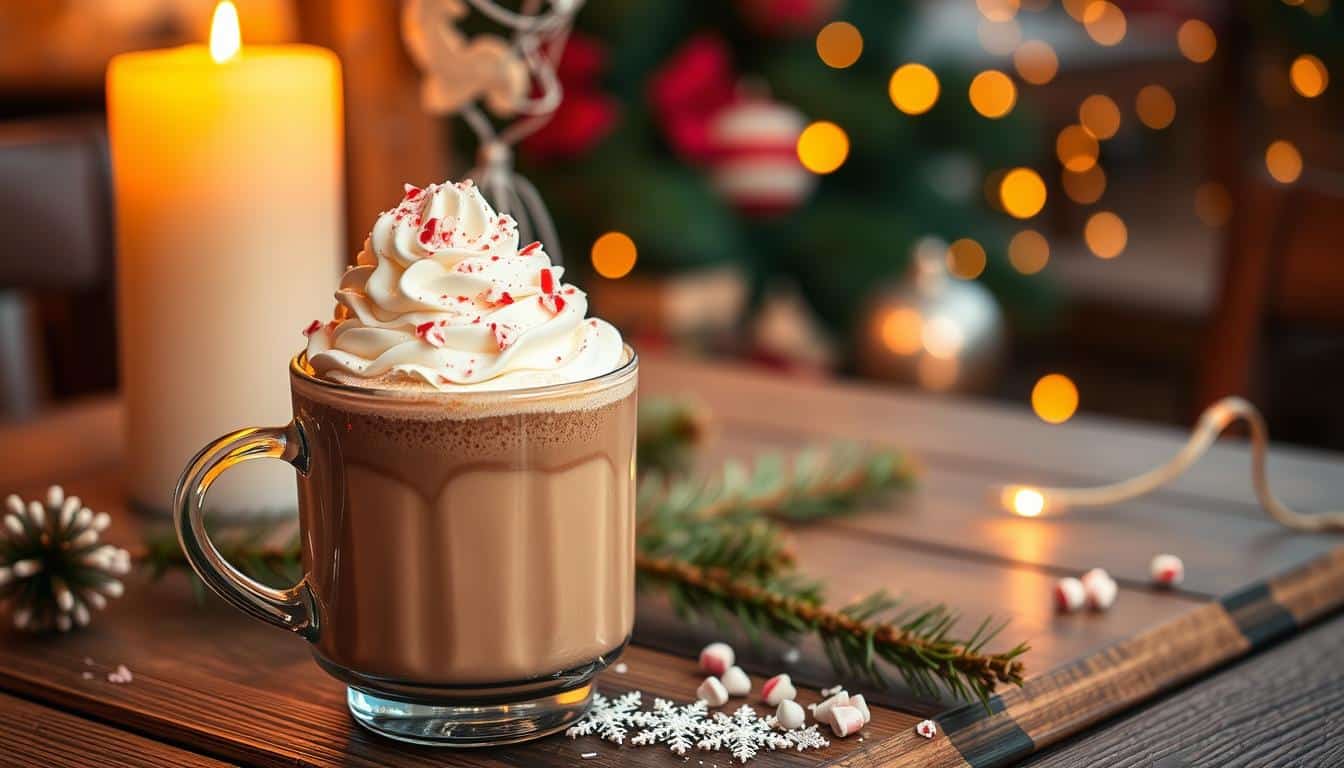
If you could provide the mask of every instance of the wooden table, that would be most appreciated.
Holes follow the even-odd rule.
[[[986,503],[986,488],[994,483],[1089,484],[1127,476],[1167,458],[1184,439],[1181,433],[1085,418],[1050,428],[1019,409],[900,394],[869,387],[801,382],[747,370],[652,358],[643,363],[642,392],[697,395],[714,414],[717,437],[706,450],[706,462],[839,438],[893,445],[911,450],[922,466],[919,487],[861,514],[796,530],[800,567],[826,580],[836,601],[880,587],[915,599],[947,601],[973,622],[988,614],[1012,618],[1001,644],[1030,641],[1027,685],[1000,690],[990,708],[916,699],[899,690],[877,693],[874,719],[862,736],[814,753],[768,753],[757,765],[998,766],[1029,759],[1037,765],[1329,765],[1343,762],[1344,619],[1311,627],[1344,601],[1344,539],[1283,532],[1263,517],[1249,490],[1247,450],[1236,442],[1220,444],[1193,472],[1156,495],[1108,510],[1045,521],[1011,518]],[[465,753],[398,746],[360,730],[345,713],[343,689],[312,664],[303,641],[247,619],[213,598],[197,605],[185,576],[152,583],[138,577],[88,631],[63,638],[36,638],[0,631],[0,763],[74,765],[305,765],[384,766],[681,765],[683,760],[662,749],[619,747],[591,739],[552,737],[526,746]],[[81,405],[33,424],[0,430],[0,488],[34,499],[53,481],[114,517],[117,536],[134,539],[141,524],[126,511],[120,480],[120,408],[107,401]],[[698,680],[691,654],[716,631],[677,624],[657,600],[643,600],[627,673],[605,672],[598,687],[688,700]],[[1272,484],[1289,503],[1308,509],[1344,504],[1344,466],[1338,457],[1276,447],[1271,460]],[[1106,614],[1055,615],[1050,597],[1053,580],[1095,566],[1107,568],[1122,584],[1118,603]],[[791,666],[770,648],[745,656],[753,676],[788,669],[809,686],[804,703],[832,679],[809,655]],[[1181,589],[1161,592],[1148,586],[1147,562],[1158,551],[1174,551],[1185,559],[1189,578]],[[929,742],[915,736],[912,725],[925,716],[936,717],[943,733]],[[135,672],[131,684],[111,685],[105,674],[120,663]],[[727,765],[722,753],[692,756]]]

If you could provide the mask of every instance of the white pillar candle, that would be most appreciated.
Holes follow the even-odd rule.
[[[339,62],[331,51],[306,45],[239,46],[232,4],[221,3],[210,44],[125,54],[112,60],[107,75],[108,119],[116,204],[121,381],[127,412],[127,488],[133,500],[149,508],[168,509],[177,478],[192,455],[210,439],[242,426],[283,424],[291,417],[286,361],[304,345],[303,329],[315,318],[330,316],[331,292],[342,262],[343,200],[341,78]],[[263,465],[211,493],[211,507],[238,513],[287,509],[295,506],[295,483],[289,467]]]

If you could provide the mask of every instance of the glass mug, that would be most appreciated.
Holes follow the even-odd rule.
[[[212,590],[243,612],[305,636],[319,665],[348,686],[347,703],[357,723],[391,738],[430,745],[485,746],[529,740],[560,730],[581,716],[590,702],[593,677],[620,654],[631,635],[634,613],[634,499],[637,357],[627,345],[622,366],[587,381],[508,391],[453,393],[355,387],[316,378],[300,353],[290,363],[294,419],[285,427],[243,429],[219,438],[194,457],[178,482],[174,504],[178,540],[194,570]],[[303,578],[290,589],[271,589],[242,574],[222,557],[205,530],[202,504],[212,482],[232,465],[259,458],[282,458],[297,469]]]

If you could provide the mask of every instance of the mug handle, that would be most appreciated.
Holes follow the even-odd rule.
[[[296,419],[284,427],[248,428],[225,435],[202,449],[192,460],[179,480],[174,497],[175,523],[178,540],[191,567],[210,589],[235,607],[252,616],[299,634],[312,642],[316,640],[318,628],[315,600],[305,578],[288,589],[275,589],[262,584],[242,573],[225,559],[210,539],[204,524],[202,503],[213,482],[225,471],[241,463],[255,459],[276,458],[286,461],[302,474],[307,474],[310,458],[307,437]]]

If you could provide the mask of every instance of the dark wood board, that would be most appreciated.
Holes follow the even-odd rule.
[[[861,741],[847,740],[822,753],[772,754],[755,764],[1003,765],[1082,730],[1310,623],[1344,599],[1344,556],[1334,554],[1340,538],[1285,535],[1263,521],[1248,491],[1245,449],[1221,445],[1175,487],[1118,509],[1058,520],[1018,520],[985,504],[985,488],[1000,482],[1095,483],[1147,468],[1175,452],[1183,435],[1085,419],[1054,428],[1006,408],[880,392],[872,388],[802,383],[732,369],[651,359],[644,361],[642,392],[695,393],[714,413],[719,438],[707,447],[707,457],[743,456],[842,437],[909,448],[924,467],[919,487],[852,518],[797,529],[798,558],[805,571],[826,580],[837,603],[880,586],[918,601],[944,599],[973,622],[989,613],[1013,619],[1001,642],[1031,641],[1027,687],[1002,691],[989,711],[892,696],[883,699],[905,711],[881,710]],[[310,662],[303,641],[236,615],[215,599],[195,606],[184,578],[173,577],[157,585],[135,585],[88,633],[51,642],[0,633],[0,689],[220,758],[264,765],[569,765],[583,752],[597,752],[595,764],[672,765],[683,761],[662,750],[621,748],[587,739],[552,738],[523,747],[469,753],[432,751],[389,744],[358,729],[345,713],[342,689]],[[117,535],[134,537],[119,485],[115,405],[105,402],[54,422],[58,427],[0,431],[0,450],[10,455],[20,432],[40,462],[24,462],[11,476],[0,466],[0,477],[31,498],[55,480],[118,519]],[[644,601],[627,675],[605,674],[599,687],[688,699],[699,678],[688,656],[718,631],[675,623],[655,601]],[[1344,474],[1336,457],[1274,449],[1271,482],[1290,503],[1312,506],[1344,498]],[[1123,579],[1120,600],[1109,613],[1055,616],[1048,597],[1054,578],[1095,565],[1105,566]],[[1191,576],[1185,590],[1159,592],[1146,585],[1147,560],[1160,548],[1185,556]],[[79,676],[84,655],[103,665],[126,664],[138,674],[132,686],[90,685]],[[927,742],[913,734],[912,724],[930,712],[953,734]],[[817,685],[831,682],[813,658],[798,663],[799,676]],[[779,659],[748,655],[754,674],[777,671]]]

